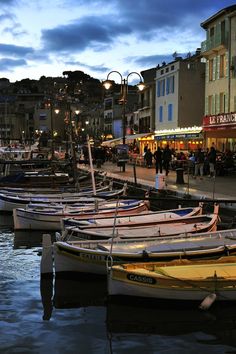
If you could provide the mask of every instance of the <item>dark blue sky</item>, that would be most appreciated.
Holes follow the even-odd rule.
[[[46,2],[35,0],[0,0],[0,77],[8,77],[12,82],[24,78],[39,79],[41,75],[52,76],[62,76],[62,72],[66,70],[81,70],[96,78],[104,79],[109,71],[117,70],[124,74],[133,71],[139,71],[153,67],[165,61],[170,61],[174,52],[184,56],[189,52],[193,53],[205,38],[205,32],[199,24],[223,8],[235,4],[229,0],[168,0],[164,1],[156,0],[96,0],[50,0]]]

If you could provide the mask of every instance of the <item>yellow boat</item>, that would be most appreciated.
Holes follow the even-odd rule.
[[[211,260],[191,261],[182,259],[164,263],[163,262],[141,263],[125,264],[112,266],[109,272],[108,283],[108,292],[110,296],[119,295],[142,297],[173,300],[202,301],[201,308],[208,308],[216,299],[222,301],[236,301],[236,256],[228,256],[217,259]]]

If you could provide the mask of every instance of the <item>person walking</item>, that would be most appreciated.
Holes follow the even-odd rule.
[[[204,178],[203,177],[203,170],[205,157],[204,153],[201,148],[199,148],[195,156],[195,167],[194,178],[196,178],[199,174],[200,172],[200,179]]]
[[[148,168],[151,168],[152,164],[152,161],[153,155],[150,148],[149,148],[146,153],[144,159],[145,157],[146,165]]]
[[[215,146],[211,146],[210,150],[207,157],[208,158],[209,166],[209,177],[214,177],[215,175],[216,156],[216,149],[213,147]]]
[[[156,173],[157,175],[160,169],[160,173],[162,173],[162,169],[163,165],[162,167],[163,156],[163,152],[159,146],[158,146],[157,150],[154,153],[155,165],[156,169]]]
[[[163,151],[163,166],[165,170],[166,174],[167,177],[169,173],[170,163],[172,158],[172,154],[168,144],[167,144]]]

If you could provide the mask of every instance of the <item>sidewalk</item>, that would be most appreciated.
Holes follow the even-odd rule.
[[[190,195],[192,198],[199,199],[220,199],[232,201],[236,201],[236,176],[216,176],[215,178],[211,178],[204,176],[202,180],[199,177],[195,179],[190,175],[184,173],[184,184],[176,184],[176,171],[170,171],[169,175],[165,179],[165,184],[164,189],[171,191],[177,195],[182,197]],[[151,188],[155,188],[156,184],[156,177],[155,168],[148,168],[136,165],[126,164],[125,173],[115,163],[107,162],[99,169],[94,167],[95,171],[107,172],[107,177],[115,178],[134,183],[135,182],[134,173],[134,168],[136,172],[136,182],[142,185],[148,189]],[[90,169],[89,166],[80,165],[80,169]]]

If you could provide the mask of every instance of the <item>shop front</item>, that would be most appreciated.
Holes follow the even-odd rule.
[[[205,141],[205,146],[209,148],[213,144],[218,151],[225,152],[229,150],[235,153],[236,149],[236,112],[232,113],[228,113],[216,115],[208,115],[203,118],[203,129]]]
[[[204,148],[204,137],[202,131],[202,127],[193,127],[191,128],[176,128],[176,129],[156,131],[155,134],[155,141],[157,142],[157,146],[164,148],[168,144],[170,148],[178,152],[182,152],[193,151],[197,150],[199,147]]]

